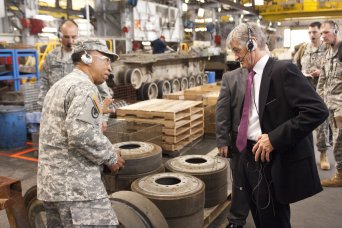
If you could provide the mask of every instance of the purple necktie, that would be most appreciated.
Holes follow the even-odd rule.
[[[245,93],[244,103],[242,115],[240,122],[238,133],[237,137],[236,144],[237,149],[241,152],[246,148],[247,142],[247,135],[249,119],[249,112],[251,104],[251,87],[254,75],[254,71],[252,70],[248,75],[246,88]]]

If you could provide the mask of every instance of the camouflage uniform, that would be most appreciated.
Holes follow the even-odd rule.
[[[82,221],[87,222],[83,225],[89,225],[88,220],[94,218],[93,225],[102,220],[102,216],[106,215],[107,222],[101,225],[114,225],[118,224],[116,216],[107,198],[107,194],[101,179],[100,167],[102,164],[111,165],[116,163],[116,157],[113,146],[110,142],[101,132],[102,114],[101,99],[97,88],[88,77],[85,73],[75,68],[71,73],[59,80],[48,92],[44,101],[41,122],[40,132],[39,153],[38,172],[37,176],[38,198],[46,203],[55,202],[62,203],[63,209],[66,205],[70,210],[74,224],[82,225]],[[80,204],[89,205],[93,206],[79,207]],[[74,217],[80,218],[75,222]],[[89,217],[90,210],[93,217]],[[101,202],[97,201],[100,199],[104,200]],[[94,211],[93,208],[100,208]]]
[[[50,52],[46,57],[41,73],[41,81],[40,92],[38,98],[38,103],[41,107],[43,105],[44,99],[49,89],[58,81],[66,75],[72,72],[74,65],[71,59],[71,53],[68,53],[62,50],[62,47],[58,47]],[[106,97],[112,97],[110,90],[105,81],[103,84],[97,86],[100,92],[102,99]]]
[[[303,73],[308,73],[313,70],[321,68],[325,52],[327,48],[326,44],[321,44],[318,48],[314,48],[311,43],[308,43],[305,48],[302,56],[300,57],[300,61]],[[324,152],[330,147],[329,140],[329,119],[326,120],[326,121],[319,126],[316,130],[317,141],[316,145],[319,152]],[[318,77],[313,78],[309,77],[306,77],[313,86],[315,88],[317,87],[318,79]]]
[[[334,50],[330,48],[325,52],[324,62],[322,66],[321,72],[318,83],[317,87],[317,91],[323,98],[328,107],[330,111],[330,125],[333,129],[333,152],[335,157],[337,170],[340,172],[342,171],[342,128],[336,128],[333,118],[335,116],[342,115],[342,62],[340,62],[337,56],[338,52],[338,48]],[[337,46],[341,45],[341,42],[340,42]]]
[[[313,47],[311,43],[308,43],[306,46],[302,56],[301,56],[300,60],[302,68],[302,72],[307,73],[308,73],[313,70],[322,68],[321,67],[322,63],[325,51],[326,51],[326,46],[325,44],[321,44],[318,48]],[[318,77],[313,78],[309,77],[308,78],[308,79],[315,89],[317,86],[318,81]]]
[[[110,202],[108,198],[96,200],[90,201],[68,202],[44,202],[44,207],[46,212],[49,217],[47,225],[47,228],[53,228],[62,227],[66,228],[83,227],[85,224],[88,227],[94,227],[98,228],[105,227],[118,227],[114,225],[106,225],[111,223],[109,219],[112,217],[112,210],[107,210],[108,207],[110,207]],[[82,211],[76,211],[81,209],[82,207]],[[62,216],[63,220],[60,219]]]

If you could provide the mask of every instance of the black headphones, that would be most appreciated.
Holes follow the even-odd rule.
[[[248,40],[246,44],[246,49],[247,47],[248,52],[251,52],[255,50],[256,49],[256,45],[255,45],[253,40],[252,37],[252,31],[248,24],[246,22],[248,33]]]
[[[81,41],[82,48],[83,48],[85,53],[83,55],[82,53],[81,59],[84,64],[88,65],[92,63],[93,61],[92,56],[87,53],[85,46],[83,41]]]
[[[63,34],[61,32],[61,28],[65,23],[69,22],[73,23],[78,29],[78,27],[77,23],[73,20],[71,19],[67,19],[69,20],[64,20],[58,28],[58,30],[57,35],[59,39],[63,37]]]

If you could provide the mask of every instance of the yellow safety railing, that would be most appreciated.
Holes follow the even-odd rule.
[[[42,68],[43,62],[44,62],[47,55],[47,54],[61,44],[57,41],[50,41],[47,43],[36,43],[36,47],[38,52],[39,62],[39,70],[43,69]],[[45,46],[45,50],[44,48]]]

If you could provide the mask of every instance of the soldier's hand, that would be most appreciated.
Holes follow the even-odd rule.
[[[116,163],[112,165],[111,166],[110,168],[112,172],[116,172],[123,168],[124,168],[125,162],[125,161],[121,156],[121,152],[119,151],[114,152],[116,153]]]
[[[110,108],[110,106],[114,100],[115,99],[109,98],[111,97],[106,97],[103,101],[103,105],[102,110],[103,114],[114,113],[115,113],[115,109],[114,108]]]
[[[319,77],[320,73],[320,71],[321,70],[317,69],[315,71],[314,69],[311,73],[311,76],[314,77]]]
[[[228,147],[229,146],[225,146],[221,147],[218,147],[219,154],[217,155],[224,157],[228,157],[228,152],[229,154]]]
[[[101,127],[103,133],[104,132],[106,131],[108,126],[106,121],[103,121],[102,124],[102,129]]]

